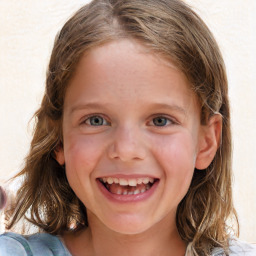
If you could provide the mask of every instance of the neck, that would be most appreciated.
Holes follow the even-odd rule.
[[[181,240],[176,227],[175,220],[171,221],[167,225],[166,221],[160,222],[146,231],[138,234],[127,235],[118,233],[107,228],[98,220],[92,219],[94,220],[89,220],[90,226],[84,231],[70,239],[70,238],[64,239],[72,254],[77,255],[87,255],[100,256],[104,255],[119,256],[119,255],[126,256],[130,255],[137,256],[145,255],[152,256],[185,256],[186,244]]]
[[[177,233],[174,231],[164,235],[163,232],[157,232],[151,233],[149,230],[141,234],[131,235],[114,234],[110,235],[101,234],[101,238],[99,235],[93,236],[92,242],[95,254],[95,256],[105,255],[120,256],[118,255],[129,256],[131,255],[136,256],[146,255],[151,256],[184,256],[185,252],[186,246]]]

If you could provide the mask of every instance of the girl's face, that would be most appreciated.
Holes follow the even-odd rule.
[[[125,234],[138,234],[160,223],[168,225],[175,225],[175,213],[178,205],[187,192],[202,148],[205,144],[203,128],[200,124],[200,112],[194,94],[190,91],[188,82],[185,77],[174,65],[150,51],[139,43],[128,39],[111,42],[93,49],[84,55],[68,88],[65,96],[63,120],[63,149],[57,152],[57,159],[61,165],[65,163],[67,177],[71,187],[87,208],[89,219],[89,223],[95,221],[106,228]]]

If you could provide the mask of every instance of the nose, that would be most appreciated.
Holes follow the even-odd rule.
[[[143,137],[141,133],[138,128],[126,127],[121,127],[116,129],[115,133],[114,133],[110,144],[108,150],[108,154],[111,159],[114,159],[126,162],[137,160],[142,160],[145,158],[146,154],[146,148],[144,143],[143,142],[142,137]]]

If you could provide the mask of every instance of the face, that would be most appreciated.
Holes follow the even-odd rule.
[[[195,97],[189,88],[189,84],[185,77],[174,65],[148,50],[137,42],[129,40],[118,40],[93,49],[84,55],[67,90],[64,103],[63,126],[63,149],[57,152],[57,159],[61,165],[65,162],[67,177],[71,187],[86,207],[90,218],[97,220],[104,227],[121,233],[130,234],[140,233],[162,222],[168,224],[172,220],[174,224],[177,206],[185,195],[189,187],[200,150],[202,138],[202,128],[200,124],[200,112]]]

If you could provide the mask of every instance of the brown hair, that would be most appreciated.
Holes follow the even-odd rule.
[[[237,221],[236,213],[233,207],[231,185],[231,139],[228,91],[225,67],[218,45],[206,25],[191,8],[181,1],[177,0],[95,0],[80,9],[64,26],[56,38],[48,69],[45,94],[40,109],[35,113],[36,123],[34,135],[24,169],[17,176],[24,176],[24,182],[17,195],[17,202],[8,226],[10,229],[25,213],[28,220],[45,231],[54,234],[60,234],[64,231],[76,231],[87,226],[86,208],[77,197],[69,186],[65,173],[65,168],[56,162],[54,152],[61,146],[62,136],[62,123],[63,105],[66,89],[80,59],[85,52],[94,47],[119,38],[132,38],[138,40],[148,48],[170,59],[187,77],[201,105],[201,124],[206,124],[211,116],[217,113],[221,114],[223,118],[222,141],[214,159],[208,168],[204,170],[195,170],[191,185],[187,194],[180,203],[177,210],[176,222],[181,238],[187,242],[192,242],[195,254],[202,255],[209,255],[213,247],[219,246],[227,250],[229,236],[227,220],[232,217]]]

